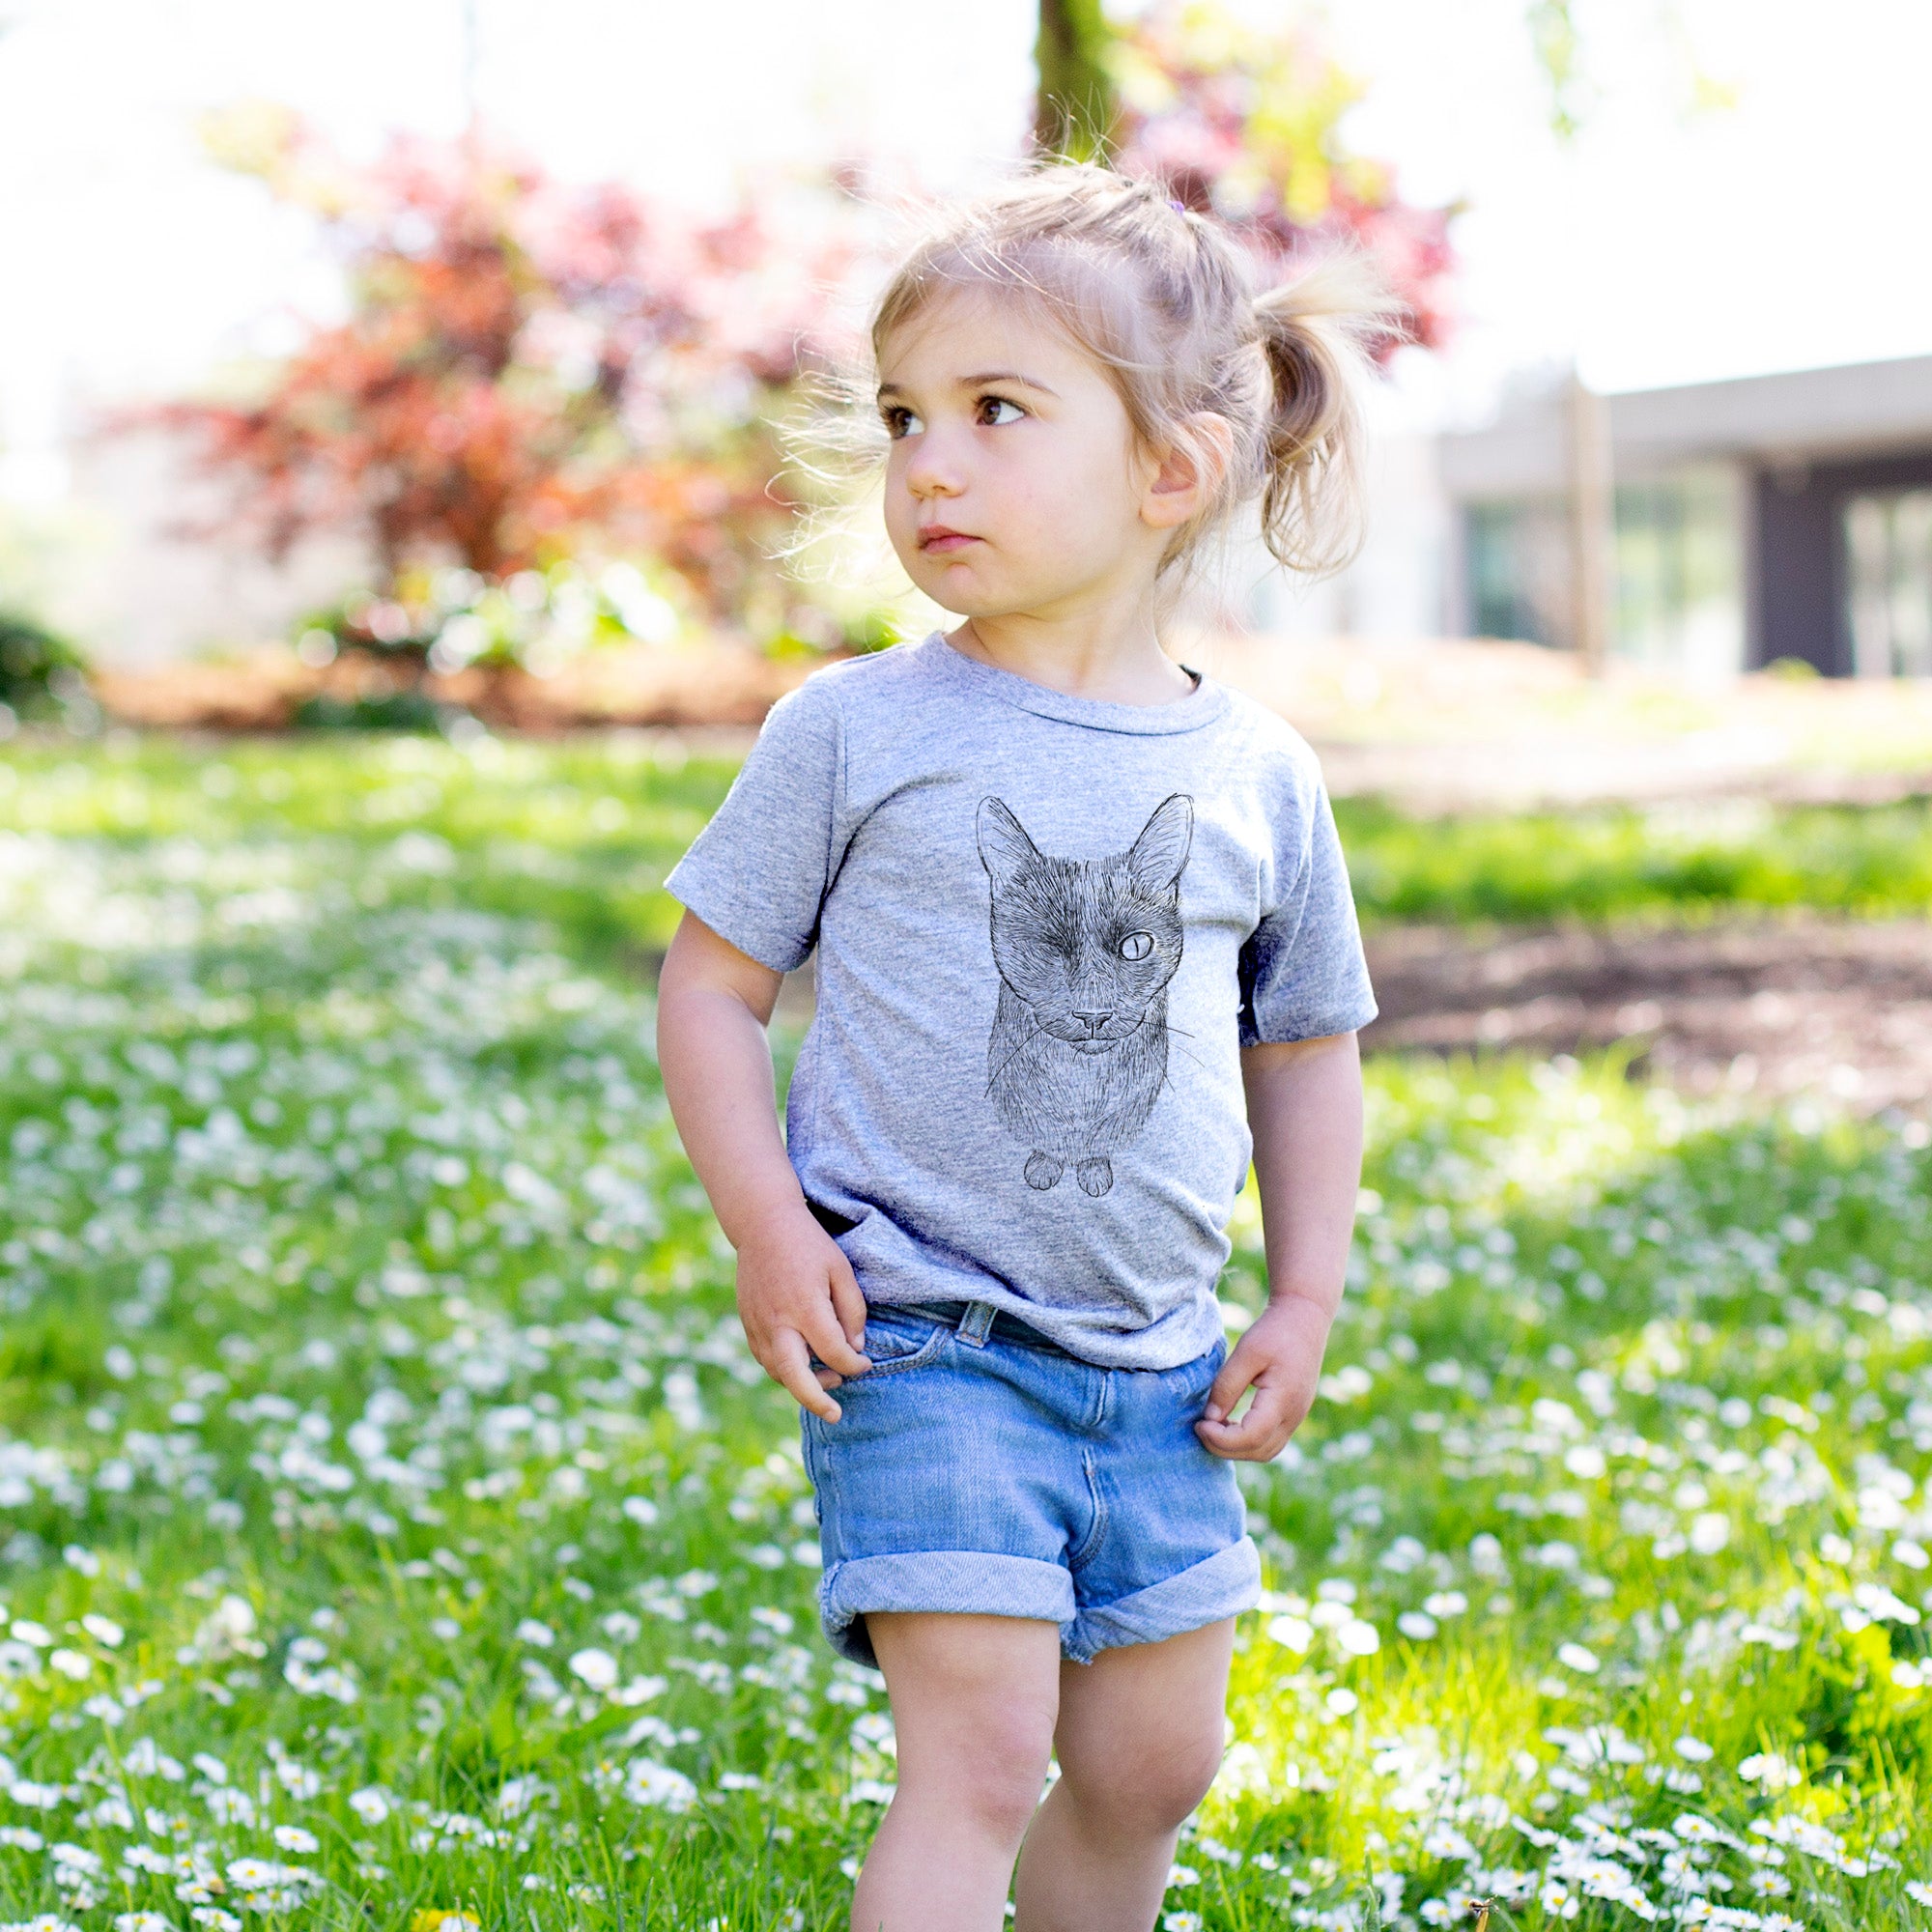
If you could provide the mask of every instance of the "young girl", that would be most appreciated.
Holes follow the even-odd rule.
[[[1272,1459],[1308,1410],[1343,1283],[1361,1157],[1358,1030],[1375,1015],[1342,857],[1313,754],[1278,717],[1164,654],[1157,620],[1170,573],[1255,497],[1274,554],[1304,568],[1332,558],[1353,504],[1355,336],[1386,314],[1345,263],[1256,298],[1232,241],[1151,185],[1055,163],[958,212],[893,277],[873,320],[889,537],[916,584],[963,622],[948,633],[823,669],[776,706],[724,804],[668,881],[687,910],[662,973],[658,1046],[675,1122],[737,1257],[738,1304],[755,1358],[798,1399],[823,1538],[822,1626],[836,1650],[884,1671],[897,1732],[897,1788],[857,1883],[855,1932],[997,1932],[1017,1855],[1017,1932],[1118,1932],[1153,1925],[1179,1831],[1217,1771],[1235,1615],[1257,1600],[1261,1574],[1231,1461]],[[1214,1293],[1231,1208],[1253,1162],[1264,1217],[1270,1301],[1228,1356]],[[781,980],[816,951],[816,1007],[779,1133],[765,1029]]]

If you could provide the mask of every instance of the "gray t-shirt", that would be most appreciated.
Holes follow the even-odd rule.
[[[870,1303],[983,1300],[1021,1318],[1082,1358],[1105,1367],[1166,1369],[1203,1354],[1222,1333],[1213,1289],[1230,1248],[1224,1229],[1252,1159],[1239,1058],[1242,1046],[1349,1033],[1376,1016],[1344,863],[1315,755],[1286,722],[1208,676],[1179,701],[1140,706],[1067,696],[964,655],[939,636],[823,668],[775,706],[723,806],[668,878],[668,892],[733,946],[778,972],[815,956],[816,1013],[797,1062],[785,1107],[787,1151],[807,1197],[836,1236]]]

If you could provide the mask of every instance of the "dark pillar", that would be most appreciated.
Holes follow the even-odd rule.
[[[1751,495],[1752,526],[1746,554],[1749,571],[1747,663],[1756,668],[1781,658],[1800,659],[1831,676],[1851,675],[1854,666],[1847,610],[1846,562],[1841,531],[1843,506],[1856,494],[1932,487],[1932,450],[1913,450],[1849,460],[1768,466],[1756,474]]]
[[[1850,670],[1849,653],[1842,641],[1840,572],[1836,495],[1822,487],[1819,473],[1810,467],[1782,467],[1758,472],[1755,485],[1754,593],[1749,659],[1754,668],[1783,658],[1809,663],[1826,675],[1843,675]]]

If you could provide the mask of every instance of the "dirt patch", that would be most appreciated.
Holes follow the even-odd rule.
[[[1487,935],[1452,928],[1397,928],[1370,936],[1368,954],[1382,1016],[1363,1036],[1369,1050],[1574,1052],[1630,1041],[1635,1068],[1693,1093],[1737,1092],[1779,1098],[1814,1094],[1866,1114],[1891,1108],[1932,1112],[1932,922],[1849,923],[1808,917],[1717,923],[1693,928],[1538,929]]]

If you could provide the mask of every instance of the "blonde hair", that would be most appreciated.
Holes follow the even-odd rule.
[[[1203,509],[1176,533],[1160,564],[1163,573],[1193,555],[1258,497],[1263,540],[1277,559],[1299,572],[1327,573],[1343,567],[1359,550],[1363,532],[1361,388],[1368,340],[1396,331],[1403,311],[1362,255],[1341,252],[1312,263],[1276,287],[1257,291],[1254,260],[1225,225],[1172,202],[1163,186],[1091,164],[1051,160],[970,202],[949,208],[895,270],[872,308],[868,333],[874,366],[892,336],[946,294],[977,290],[1009,292],[1038,305],[1111,375],[1143,448],[1190,455],[1213,483]],[[1226,446],[1200,427],[1203,414],[1220,418],[1230,433]]]

